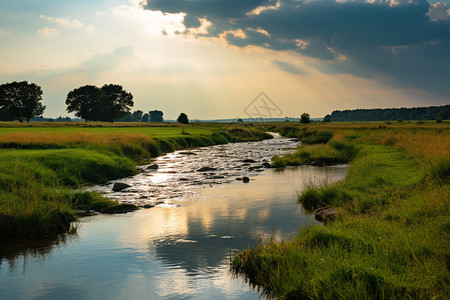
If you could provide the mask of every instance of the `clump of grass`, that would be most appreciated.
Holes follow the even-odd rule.
[[[229,141],[234,142],[258,141],[260,140],[274,138],[269,134],[265,132],[266,131],[256,128],[252,128],[241,126],[231,126],[226,128],[225,132]]]
[[[433,179],[443,184],[449,184],[450,182],[450,157],[446,157],[444,158],[436,159],[431,162],[430,165],[430,172]]]
[[[279,132],[282,136],[290,138],[297,138],[301,140],[303,144],[323,144],[328,142],[333,136],[333,132],[326,130],[319,130],[315,129],[311,130],[307,127],[303,127],[292,125],[280,125],[273,128],[272,130]]]
[[[319,145],[312,147],[302,147],[294,153],[289,153],[282,156],[276,156],[272,158],[272,164],[277,167],[292,166],[304,165],[308,164],[321,166],[324,165],[328,165],[346,163],[350,162],[355,157],[359,150],[357,146],[349,142],[343,141],[341,142],[333,141],[328,144]]]
[[[307,210],[311,211],[323,206],[341,204],[349,201],[353,199],[350,194],[346,190],[342,188],[338,185],[333,185],[323,184],[318,186],[310,185],[305,188],[298,196],[297,201]]]

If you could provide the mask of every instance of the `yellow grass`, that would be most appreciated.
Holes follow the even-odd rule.
[[[0,147],[16,145],[25,147],[33,145],[52,145],[56,146],[77,145],[81,146],[100,145],[104,146],[109,144],[117,145],[156,144],[155,140],[145,134],[125,133],[115,132],[117,133],[97,133],[97,134],[85,132],[67,133],[53,133],[37,132],[33,133],[25,132],[12,132],[0,135]]]

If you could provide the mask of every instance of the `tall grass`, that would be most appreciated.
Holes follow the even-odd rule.
[[[338,128],[335,132],[345,131],[343,139],[351,141],[361,149],[352,161],[346,180],[327,186],[310,186],[299,195],[299,201],[309,205],[313,208],[319,205],[331,205],[338,209],[338,218],[324,226],[312,226],[300,231],[295,239],[278,243],[271,241],[259,244],[238,254],[232,262],[233,270],[261,288],[268,294],[281,299],[449,299],[450,267],[449,263],[450,243],[450,189],[448,177],[450,167],[447,159],[450,149],[444,146],[449,143],[448,128],[439,132],[433,128],[410,126],[390,128],[352,128],[349,132],[347,128]],[[420,140],[424,143],[436,142],[436,147],[421,145]],[[415,141],[414,135],[421,137]]]

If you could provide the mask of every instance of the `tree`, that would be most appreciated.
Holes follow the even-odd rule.
[[[331,117],[328,113],[324,118],[323,121],[324,122],[331,122]]]
[[[147,113],[145,113],[142,118],[141,121],[142,122],[149,122],[149,114]]]
[[[189,122],[187,115],[185,113],[181,113],[177,119],[177,122],[184,124],[188,124]]]
[[[107,121],[112,122],[116,119],[120,118],[124,116],[130,112],[130,107],[134,106],[133,98],[132,94],[125,91],[122,86],[113,84],[104,85],[101,89],[101,95],[100,99],[102,111],[102,116],[101,121]]]
[[[239,119],[237,119],[238,124],[239,123],[243,123],[243,121],[240,117]]]
[[[132,94],[125,91],[122,86],[112,84],[106,85],[106,84],[101,88],[90,85],[83,86],[72,91],[68,95],[66,101],[68,112],[75,112],[75,115],[84,119],[87,121],[106,121],[113,122],[114,120],[126,117],[130,112],[130,107],[133,106],[133,98]]]
[[[307,113],[302,113],[300,120],[301,123],[310,123],[310,115]]]
[[[150,122],[162,122],[164,121],[163,116],[163,112],[158,110],[154,110],[149,112],[149,118]]]
[[[11,116],[21,122],[25,120],[28,122],[35,116],[42,115],[45,109],[41,102],[43,93],[41,87],[33,83],[28,83],[26,80],[21,82],[13,82],[0,85],[0,111],[7,115]]]
[[[132,118],[133,122],[140,122],[142,118],[143,114],[143,111],[139,110],[136,111],[132,113]]]
[[[12,121],[14,120],[14,116],[12,115],[10,111],[5,111],[7,110],[0,109],[0,121]]]
[[[90,85],[86,85],[78,88],[68,93],[66,100],[67,110],[69,112],[75,112],[75,116],[79,117],[88,121],[101,120],[101,109],[100,105],[101,91],[98,87]]]

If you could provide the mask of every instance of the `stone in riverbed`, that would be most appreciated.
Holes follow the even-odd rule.
[[[180,152],[177,154],[186,155],[198,155],[196,153],[192,152]]]
[[[106,208],[101,211],[102,213],[111,214],[118,214],[125,213],[137,210],[138,208],[136,205],[132,204],[118,204],[118,205],[111,207]]]
[[[242,161],[242,162],[247,163],[255,163],[256,161],[252,159],[245,159],[243,160]]]
[[[116,182],[113,187],[112,190],[116,192],[120,191],[127,188],[131,187],[131,185],[124,183],[120,182]]]
[[[250,181],[249,177],[242,177],[242,179],[244,183],[248,183]]]
[[[320,222],[325,223],[326,223],[335,219],[337,214],[337,210],[335,208],[323,207],[315,210],[314,215],[315,219]]]
[[[270,163],[266,162],[265,161],[262,165],[262,167],[269,168],[273,168],[273,167]]]
[[[198,168],[197,172],[203,172],[210,171],[214,171],[218,170],[216,168],[208,167],[203,167],[199,169]]]
[[[156,164],[154,164],[149,166],[145,169],[148,170],[156,170],[160,167]]]

